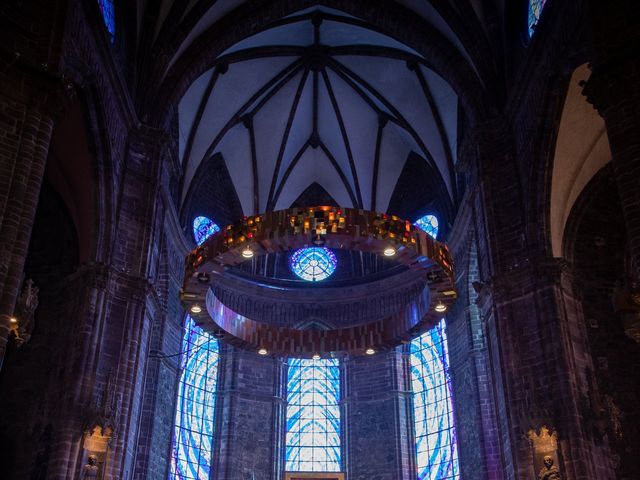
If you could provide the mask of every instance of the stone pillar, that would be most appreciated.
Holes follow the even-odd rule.
[[[281,359],[261,356],[255,353],[236,349],[224,344],[221,348],[214,433],[215,436],[211,479],[216,480],[280,480],[284,466],[284,445],[286,380],[286,366]]]
[[[73,91],[72,87],[56,81],[16,74],[16,78],[21,78],[23,97],[0,95],[0,369],[3,360],[16,300],[23,280],[22,275],[49,147],[54,121],[66,107]],[[18,82],[7,86],[1,81],[2,92],[14,91]]]
[[[160,241],[161,216],[157,215],[159,171],[166,145],[161,132],[142,127],[130,133],[120,185],[117,224],[114,228],[115,239],[109,265],[104,266],[104,296],[100,310],[94,311],[96,318],[80,319],[80,332],[74,337],[66,360],[68,364],[60,383],[66,386],[61,405],[60,424],[56,430],[52,450],[52,459],[47,478],[56,479],[80,478],[88,449],[86,438],[96,427],[109,437],[108,447],[104,453],[101,468],[104,480],[112,480],[132,477],[143,398],[143,393],[153,320],[159,315],[159,305],[151,284],[153,246]]]
[[[477,298],[488,363],[482,365],[490,379],[484,400],[493,401],[494,439],[483,437],[482,444],[486,454],[499,448],[499,465],[492,459],[497,478],[511,479],[536,478],[542,466],[543,454],[552,453],[564,480],[615,479],[608,448],[601,440],[602,434],[596,415],[599,399],[580,303],[575,298],[571,273],[561,262],[535,254],[529,244],[525,205],[512,134],[505,119],[497,117],[486,121],[467,137],[461,156],[470,180],[464,207],[476,232],[478,280],[472,286]],[[455,390],[457,366],[452,363],[452,374]],[[450,346],[460,340],[450,335]]]
[[[541,260],[530,265],[493,278],[490,283],[481,284],[478,300],[485,322],[494,379],[496,385],[498,418],[507,420],[501,426],[502,436],[509,438],[510,449],[502,452],[506,479],[534,478],[541,469],[544,455],[550,454],[566,480],[615,479],[608,446],[602,439],[604,433],[600,416],[601,399],[597,388],[584,320],[579,300],[575,296],[571,272],[560,260]]]
[[[176,410],[177,389],[180,373],[181,356],[176,354],[181,351],[185,314],[179,300],[179,291],[182,284],[184,257],[187,250],[182,232],[175,211],[171,208],[165,191],[165,205],[162,224],[164,225],[162,247],[157,255],[158,268],[154,270],[151,281],[158,305],[152,318],[152,331],[150,341],[141,414],[136,449],[134,478],[153,480],[165,480],[168,476]]]
[[[612,164],[624,215],[636,282],[640,280],[640,79],[640,57],[637,46],[640,41],[640,27],[637,22],[640,17],[640,5],[636,2],[614,0],[606,2],[591,1],[593,32],[596,55],[592,62],[592,73],[584,88],[583,93],[603,117],[605,122],[612,156]]]
[[[496,480],[504,478],[501,456],[502,452],[499,429],[496,420],[494,389],[491,367],[483,320],[476,302],[478,296],[473,284],[478,285],[479,273],[473,228],[470,224],[461,225],[468,215],[463,215],[456,224],[456,232],[467,231],[467,235],[460,233],[450,245],[453,256],[456,260],[456,270],[458,299],[446,315],[447,332],[458,452],[461,477],[467,480]]]
[[[343,468],[349,480],[415,480],[416,476],[414,428],[412,422],[412,397],[410,383],[410,370],[408,354],[399,349],[370,356],[348,358],[344,363],[343,427],[344,431],[343,446]]]

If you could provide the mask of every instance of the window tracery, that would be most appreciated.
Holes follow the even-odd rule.
[[[197,245],[201,245],[207,238],[220,230],[220,228],[217,224],[207,217],[203,216],[196,216],[193,221],[193,235]]]
[[[195,324],[191,317],[187,316],[185,322],[185,331],[182,344],[181,365],[182,372],[179,381],[169,480],[208,480],[210,476],[213,442],[213,426],[215,407],[219,353],[218,341]]]
[[[289,359],[287,390],[286,439],[286,471],[300,471],[329,472],[340,471],[341,465],[340,421],[340,378],[339,361],[335,359]]]
[[[330,249],[323,247],[312,247],[299,249],[293,252],[290,259],[290,269],[300,278],[307,281],[321,281],[327,278],[333,274],[337,265],[337,260],[335,255]]]
[[[538,22],[542,13],[546,0],[528,0],[528,27],[529,37],[532,37],[535,32],[535,29]]]
[[[428,234],[433,238],[436,239],[438,234],[439,226],[438,218],[434,215],[428,214],[416,220],[415,225],[417,226]]]
[[[458,456],[454,421],[445,320],[443,318],[435,327],[412,341],[410,347],[411,375],[414,404],[414,418],[418,475],[418,480],[432,480],[459,479]]]

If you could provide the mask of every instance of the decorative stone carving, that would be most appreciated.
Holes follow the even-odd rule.
[[[39,303],[38,298],[39,288],[34,283],[32,279],[27,279],[25,283],[22,291],[18,299],[16,307],[16,322],[12,329],[15,336],[16,344],[19,347],[30,340],[34,325],[34,313]]]
[[[563,480],[558,467],[556,464],[558,457],[558,445],[557,432],[551,430],[543,425],[538,431],[530,430],[528,433],[528,437],[531,442],[533,450],[533,463],[534,471],[538,472],[537,477],[538,480]]]
[[[538,477],[539,480],[563,480],[559,472],[558,467],[554,465],[554,459],[549,455],[545,455],[543,461],[544,465],[539,474]]]
[[[640,289],[637,284],[632,283],[628,289],[619,282],[617,282],[612,298],[615,312],[620,316],[623,322],[626,335],[640,344]]]
[[[108,378],[107,383],[101,391],[97,393],[94,399],[88,409],[87,417],[85,432],[91,436],[97,431],[103,436],[112,437],[120,414],[121,396],[116,394],[116,386],[115,377],[112,372]]]
[[[89,455],[87,462],[83,468],[83,473],[82,478],[83,480],[87,479],[98,479],[99,471],[99,467],[97,464],[97,460],[98,460],[96,455]]]

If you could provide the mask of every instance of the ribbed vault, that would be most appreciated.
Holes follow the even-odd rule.
[[[283,19],[270,28],[239,42],[219,56],[214,67],[204,72],[189,88],[179,104],[180,153],[185,169],[183,198],[188,195],[194,178],[201,174],[207,159],[219,154],[223,157],[245,215],[289,207],[314,184],[340,205],[386,211],[406,161],[411,154],[417,155],[429,165],[451,204],[456,202],[458,188],[453,168],[456,155],[458,112],[458,99],[452,88],[430,68],[428,61],[406,45],[369,28],[355,18],[330,9],[318,7]]]

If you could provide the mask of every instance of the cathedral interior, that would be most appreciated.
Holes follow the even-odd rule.
[[[76,479],[125,480],[640,480],[640,2],[627,0],[7,0],[0,3],[0,477],[7,480]]]

